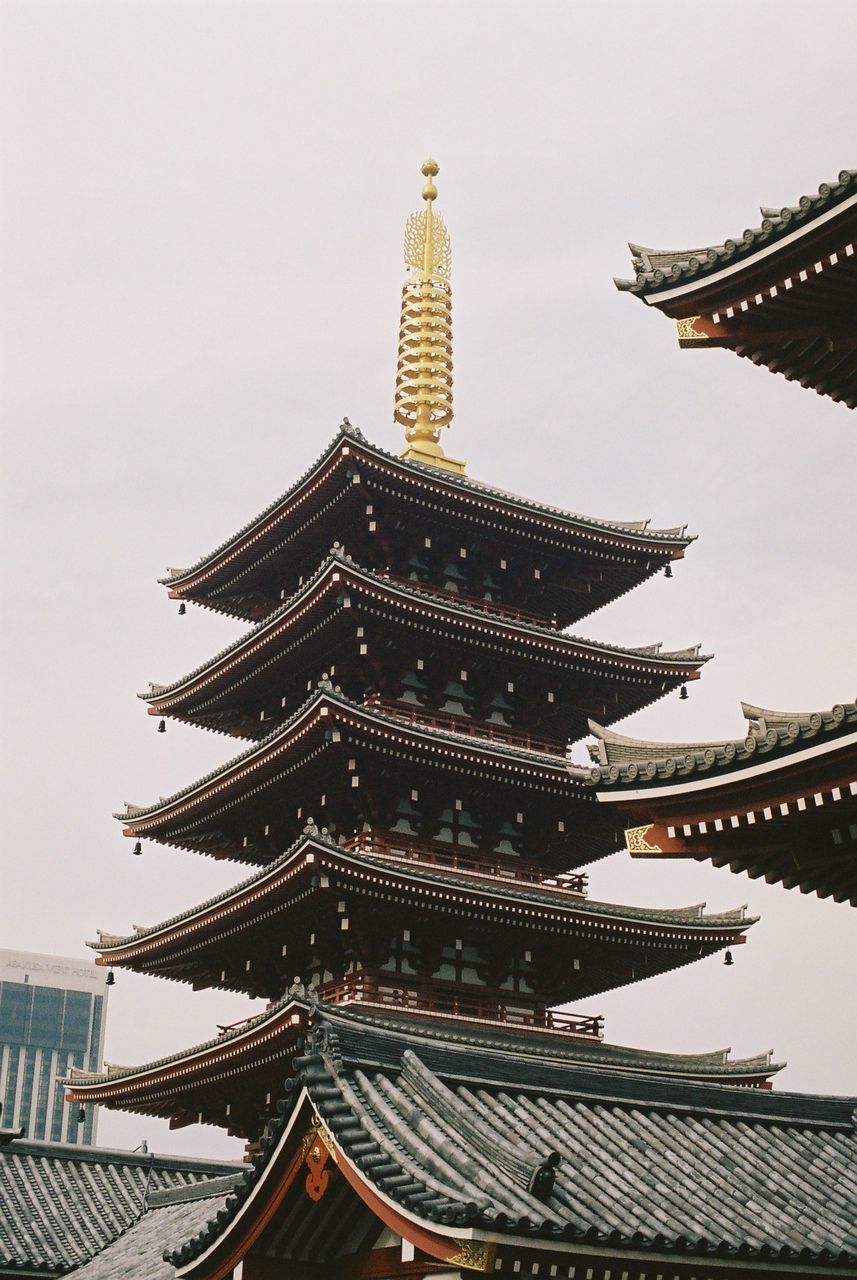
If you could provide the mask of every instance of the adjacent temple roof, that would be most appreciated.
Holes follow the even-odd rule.
[[[240,1173],[226,1177],[206,1179],[190,1187],[151,1192],[145,1212],[130,1227],[90,1261],[74,1271],[75,1280],[139,1280],[173,1280],[176,1271],[164,1255],[205,1229],[212,1219],[225,1210],[227,1197],[234,1189]]]
[[[483,1271],[518,1272],[553,1243],[562,1243],[564,1265],[587,1262],[587,1251],[606,1251],[634,1266],[633,1275],[654,1273],[658,1261],[762,1263],[766,1274],[810,1274],[857,1263],[857,1140],[854,1099],[743,1091],[616,1072],[605,1074],[545,1060],[537,1050],[467,1045],[345,1019],[339,1012],[317,1009],[306,1053],[295,1060],[297,1078],[262,1144],[263,1152],[218,1217],[170,1257],[180,1277],[209,1277],[225,1255],[247,1257],[258,1238],[266,1258],[321,1263],[346,1256],[361,1214],[414,1241],[431,1257]],[[270,1223],[262,1238],[256,1224]]]
[[[127,1232],[155,1201],[173,1194],[211,1194],[214,1186],[222,1198],[241,1174],[240,1164],[119,1151],[93,1147],[21,1140],[12,1142],[0,1154],[0,1272],[26,1275],[59,1276],[81,1266]],[[172,1240],[193,1229],[216,1208],[209,1200],[201,1213],[198,1204],[193,1213],[181,1212]],[[98,1274],[116,1276],[126,1274],[119,1269]]]
[[[705,776],[717,776],[720,771],[732,773],[774,759],[783,762],[808,745],[831,743],[857,732],[857,702],[837,704],[828,711],[797,713],[766,710],[747,703],[740,704],[748,725],[744,737],[731,740],[699,743],[660,743],[626,737],[590,721],[589,726],[597,741],[588,748],[594,764],[591,777],[599,787],[632,784],[638,786]]]
[[[742,703],[748,723],[745,738],[709,743],[667,744],[633,740],[591,723],[597,742],[589,749],[596,764],[590,773],[601,803],[611,805],[626,818],[626,845],[635,856],[690,856],[787,886],[857,904],[857,704],[849,701],[824,712],[800,713],[775,712]]]
[[[820,185],[817,195],[803,195],[794,207],[762,208],[762,222],[732,239],[700,249],[656,250],[630,244],[636,278],[615,280],[618,288],[634,294],[676,320],[680,347],[725,347],[852,408],[857,404],[857,321],[853,302],[857,277],[857,170],[845,169],[834,183]]]

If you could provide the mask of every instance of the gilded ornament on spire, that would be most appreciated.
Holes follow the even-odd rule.
[[[460,473],[466,468],[464,463],[445,456],[439,442],[442,428],[450,423],[453,417],[452,384],[451,251],[450,239],[441,214],[435,211],[437,163],[429,158],[421,168],[426,181],[422,191],[425,211],[409,215],[405,230],[404,247],[405,266],[410,271],[403,287],[396,384],[395,420],[404,426],[407,445],[401,457]]]

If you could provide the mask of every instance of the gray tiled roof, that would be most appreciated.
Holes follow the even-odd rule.
[[[714,274],[726,266],[750,258],[759,250],[809,224],[857,192],[857,170],[845,169],[840,172],[836,181],[822,184],[815,195],[802,195],[796,205],[778,209],[761,208],[763,222],[758,226],[746,229],[739,235],[722,243],[697,249],[671,250],[655,250],[630,243],[635,280],[615,278],[617,289],[648,296],[695,279],[704,285],[706,276]]]
[[[425,1222],[517,1237],[592,1243],[603,1248],[763,1260],[779,1258],[808,1267],[829,1260],[851,1266],[857,1258],[857,1138],[854,1115],[857,1100],[771,1093],[584,1070],[541,1061],[530,1055],[483,1048],[478,1054],[440,1041],[415,1047],[389,1031],[379,1035],[361,1028],[349,1036],[337,1020],[321,1015],[304,1056],[296,1060],[299,1082],[339,1147],[368,1183]],[[227,1211],[170,1257],[177,1266],[190,1261],[219,1236],[253,1193],[265,1164],[275,1154],[294,1102],[285,1104],[263,1143],[263,1155],[227,1203]],[[528,1191],[529,1179],[553,1152],[561,1158],[554,1183],[543,1199]]]
[[[163,584],[174,586],[216,561],[225,552],[237,544],[248,532],[261,525],[280,508],[285,506],[315,472],[319,470],[344,440],[356,443],[385,462],[394,464],[400,470],[430,477],[438,484],[498,500],[513,507],[525,509],[536,514],[544,514],[581,527],[609,531],[621,537],[630,537],[645,542],[657,542],[685,546],[693,539],[685,533],[685,526],[662,530],[649,529],[647,520],[626,523],[593,518],[535,502],[524,497],[494,488],[469,478],[419,463],[404,460],[368,442],[361,431],[344,422],[337,434],[315,463],[282,495],[229,539],[186,569],[170,569],[168,575],[160,580]]]
[[[16,1141],[0,1150],[0,1269],[56,1275],[65,1273],[96,1255],[138,1219],[152,1193],[199,1183],[215,1175],[240,1173],[240,1166],[222,1162],[133,1153],[68,1144]]]
[[[171,1193],[160,1193],[152,1197],[149,1210],[97,1256],[73,1272],[75,1280],[170,1280],[175,1276],[174,1267],[164,1259],[164,1253],[179,1246],[182,1242],[202,1229],[214,1215],[223,1208],[227,1196],[234,1186],[236,1177],[226,1181],[218,1178],[194,1187],[192,1198],[177,1198]]]
[[[790,753],[826,740],[834,744],[837,737],[857,730],[857,702],[838,703],[828,711],[801,713],[770,711],[745,703],[740,704],[747,721],[746,735],[740,739],[701,743],[659,743],[629,738],[590,721],[590,728],[598,741],[588,749],[595,766],[590,773],[595,785],[641,785],[704,775],[719,771],[725,774],[773,758],[787,759]]]

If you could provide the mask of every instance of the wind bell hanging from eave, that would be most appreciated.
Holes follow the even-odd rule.
[[[450,240],[442,216],[432,208],[438,192],[433,180],[438,172],[438,164],[429,158],[420,170],[426,178],[422,193],[426,206],[423,212],[411,214],[406,224],[404,247],[405,264],[410,273],[403,287],[396,384],[395,420],[404,426],[407,444],[400,457],[458,473],[464,473],[466,463],[445,456],[439,442],[442,428],[452,421],[452,332],[450,275],[451,263]]]

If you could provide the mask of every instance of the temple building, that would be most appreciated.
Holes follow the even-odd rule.
[[[726,348],[852,409],[857,405],[857,309],[854,304],[857,281],[857,170],[845,169],[835,182],[821,184],[816,195],[803,195],[794,206],[761,209],[762,223],[723,243],[696,249],[658,251],[630,243],[635,279],[615,279],[617,288],[630,292],[675,321],[679,347],[686,349]]]
[[[676,857],[703,860],[808,893],[857,906],[857,705],[852,702],[834,706],[830,711],[805,714],[775,712],[742,704],[747,723],[745,736],[733,741],[692,744],[664,744],[632,740],[592,722],[590,726],[598,741],[591,749],[599,800],[624,817],[626,847],[633,856],[645,858]]]
[[[424,209],[407,222],[395,418],[406,429],[403,454],[390,455],[345,421],[316,464],[274,503],[216,550],[163,580],[182,613],[191,602],[250,624],[236,642],[185,677],[142,694],[149,714],[229,734],[246,744],[230,762],[170,797],[117,814],[135,854],[149,841],[242,865],[235,887],[154,924],[96,938],[97,964],[264,999],[262,1011],[160,1061],[69,1075],[69,1100],[170,1118],[173,1127],[206,1122],[245,1139],[252,1161],[243,1180],[202,1229],[171,1241],[163,1273],[200,1280],[311,1280],[515,1274],[594,1280],[735,1280],[747,1276],[857,1275],[855,1101],[774,1093],[771,1054],[733,1060],[726,1050],[679,1055],[610,1044],[596,1003],[600,994],[742,946],[754,921],[741,908],[713,915],[697,904],[653,909],[597,901],[583,868],[622,847],[628,814],[607,797],[600,770],[573,763],[569,746],[587,735],[590,721],[608,726],[699,679],[707,657],[694,646],[674,652],[594,643],[576,634],[581,620],[681,559],[692,541],[685,529],[606,521],[546,506],[477,481],[440,444],[453,415],[450,239],[435,205],[437,164],[425,162]]]

